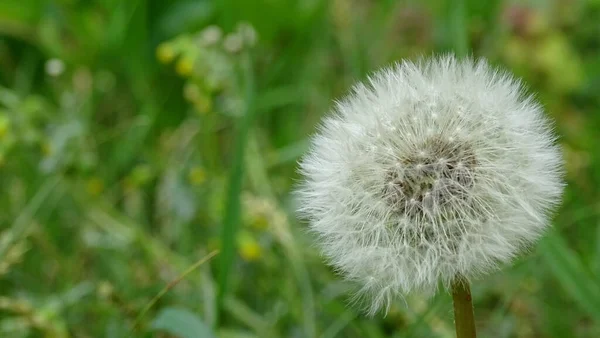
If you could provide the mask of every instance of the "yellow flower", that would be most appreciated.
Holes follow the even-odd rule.
[[[193,74],[194,66],[194,58],[188,55],[181,57],[178,61],[176,65],[176,72],[180,75],[184,77],[188,77]]]
[[[262,255],[262,249],[258,242],[248,233],[242,233],[238,241],[238,250],[241,257],[243,259],[246,261],[251,262],[257,261]]]
[[[206,180],[206,173],[204,169],[201,167],[197,166],[192,168],[191,168],[188,175],[188,178],[191,184],[197,186],[203,184]]]
[[[162,43],[157,47],[156,52],[156,56],[158,60],[162,63],[166,64],[172,62],[176,55],[174,48],[169,44],[167,43]]]

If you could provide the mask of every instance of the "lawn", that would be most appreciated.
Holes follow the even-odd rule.
[[[351,86],[384,65],[438,53],[483,57],[523,78],[528,92],[536,95],[553,121],[565,159],[567,187],[551,229],[513,264],[472,283],[477,329],[481,337],[600,337],[600,150],[600,0],[505,1],[281,0],[1,0],[0,5],[0,189],[0,337],[221,337],[226,338],[275,337],[454,337],[452,296],[442,289],[432,299],[416,294],[396,301],[388,312],[369,317],[351,302],[353,285],[342,280],[322,259],[304,222],[297,217],[292,192],[300,180],[296,163],[308,149],[310,137],[317,129],[320,120]]]

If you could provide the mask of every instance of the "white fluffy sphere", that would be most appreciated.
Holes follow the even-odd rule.
[[[374,74],[366,84],[357,84],[350,94],[337,103],[332,114],[325,119],[300,167],[305,179],[297,192],[300,213],[308,220],[328,261],[343,275],[361,286],[371,313],[388,305],[394,297],[415,291],[434,292],[440,280],[447,286],[456,277],[470,279],[495,268],[501,263],[509,261],[525,247],[535,241],[548,225],[549,210],[558,203],[562,190],[562,158],[549,122],[539,104],[530,96],[524,94],[520,82],[507,73],[496,70],[483,61],[457,60],[452,55],[422,60],[418,63],[404,62]]]

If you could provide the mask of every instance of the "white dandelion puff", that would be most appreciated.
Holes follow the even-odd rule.
[[[447,288],[457,276],[470,280],[509,261],[541,235],[549,223],[550,210],[559,202],[563,188],[561,155],[549,122],[539,104],[530,96],[525,95],[520,82],[507,73],[494,69],[484,61],[458,60],[452,56],[442,56],[414,63],[404,62],[374,74],[366,83],[356,85],[350,94],[337,103],[331,115],[325,119],[299,167],[305,179],[297,191],[300,213],[309,223],[327,260],[345,277],[360,284],[370,313],[389,306],[390,300],[414,291],[432,294],[441,280]]]

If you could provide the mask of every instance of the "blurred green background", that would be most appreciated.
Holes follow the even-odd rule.
[[[513,71],[524,79],[554,119],[566,160],[568,187],[552,230],[514,264],[472,285],[480,337],[600,337],[600,188],[600,2],[596,0],[510,1],[240,0],[190,1],[134,0],[0,0],[0,256],[0,337],[454,337],[451,297],[443,291],[431,300],[414,296],[397,300],[388,314],[367,319],[356,306],[348,306],[351,288],[323,263],[294,213],[290,192],[297,182],[296,164],[321,117],[350,86],[378,68],[398,60],[447,51],[484,57]],[[203,264],[202,258],[218,248],[220,253]]]

